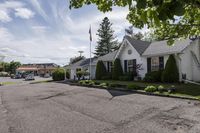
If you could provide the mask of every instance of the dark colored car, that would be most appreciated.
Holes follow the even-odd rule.
[[[16,74],[14,78],[17,79],[19,79],[23,77],[19,74]]]

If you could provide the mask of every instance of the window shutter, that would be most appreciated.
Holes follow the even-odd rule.
[[[137,76],[136,67],[137,63],[136,65],[136,59],[133,59],[133,72],[134,76]]]
[[[159,70],[163,70],[164,68],[164,57],[162,56],[163,57],[159,57]]]
[[[127,70],[127,60],[124,60],[124,71],[126,74]]]
[[[151,58],[147,58],[147,72],[151,72]]]
[[[108,73],[110,69],[108,68],[110,67],[109,64],[111,62],[107,62],[107,71]]]

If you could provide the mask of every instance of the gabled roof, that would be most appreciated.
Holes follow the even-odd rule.
[[[116,55],[118,50],[117,50],[115,51],[114,51],[105,55],[98,58],[98,60],[107,61],[113,61],[115,59],[115,55]]]
[[[167,45],[167,41],[164,41],[152,42],[150,45],[145,51],[142,55],[145,56],[151,56],[170,54],[179,53],[183,51],[186,47],[190,45],[191,40],[187,39],[186,40],[176,41],[175,40],[175,44],[172,46]]]
[[[125,37],[124,35],[124,39],[127,39],[129,43],[133,46],[140,55],[149,47],[150,43],[150,42],[139,40],[135,40],[137,39],[131,38],[131,37],[126,35]]]
[[[70,68],[81,66],[79,65],[86,59],[83,59],[75,63],[69,65]]]
[[[90,64],[90,58],[88,58],[84,60],[80,63],[80,66],[85,66]],[[91,58],[91,64],[93,61],[97,58]]]

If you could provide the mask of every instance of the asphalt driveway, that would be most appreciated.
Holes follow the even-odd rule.
[[[34,76],[35,80],[25,81],[25,79],[24,78],[20,79],[12,79],[9,77],[0,77],[0,82],[10,82],[18,84],[28,84],[32,82],[43,81],[48,80],[52,80],[52,77],[48,78],[38,77],[40,76],[35,76],[35,78]]]
[[[136,94],[132,94],[118,91],[111,91],[82,87],[70,86],[65,84],[53,83],[43,83],[39,84],[31,84],[27,85],[21,84],[9,86],[4,86],[0,87],[0,133],[200,133],[200,103],[196,101],[185,100],[159,97]]]

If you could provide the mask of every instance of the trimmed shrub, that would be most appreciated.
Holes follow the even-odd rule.
[[[98,86],[105,88],[109,87],[108,86],[108,84],[106,83],[102,83]]]
[[[114,63],[114,67],[112,73],[112,77],[114,80],[118,80],[120,76],[123,76],[123,69],[122,68],[120,59],[115,59]]]
[[[119,79],[121,81],[130,81],[130,77],[128,76],[120,76]]]
[[[147,86],[144,90],[147,92],[156,92],[157,90],[158,89],[154,86]]]
[[[65,73],[63,69],[58,69],[60,68],[56,69],[52,74],[52,77],[54,81],[60,81],[65,79]]]
[[[112,73],[109,73],[104,76],[103,75],[101,79],[104,80],[111,80],[112,78]]]
[[[83,80],[79,81],[78,83],[82,85],[85,84],[85,81]]]
[[[164,87],[164,86],[161,85],[157,87],[158,91],[162,93],[162,92],[167,91]]]
[[[70,77],[70,73],[68,69],[66,72],[66,78],[69,79]]]
[[[0,77],[8,77],[9,75],[9,73],[7,72],[0,72]]]
[[[76,72],[76,74],[78,78],[79,81],[82,77],[83,80],[85,75],[86,76],[90,74],[89,73],[85,71],[80,71]]]
[[[160,71],[155,71],[147,73],[145,75],[144,81],[149,82],[161,82],[161,78],[162,76],[163,70],[158,70]]]
[[[104,75],[106,75],[106,69],[104,64],[103,61],[99,61],[97,62],[96,71],[96,75],[95,76],[97,80],[101,80]]]
[[[175,58],[174,59],[174,55],[170,55],[167,61],[166,66],[162,74],[162,82],[166,82],[170,83],[179,82],[179,74]]]
[[[168,89],[169,94],[170,93],[174,93],[176,90],[175,86],[173,85],[169,88]]]
[[[95,85],[95,82],[91,80],[81,80],[80,82],[79,80],[79,84],[83,85],[87,85],[91,86]]]
[[[128,89],[138,90],[142,88],[141,87],[135,84],[128,84],[127,86],[127,90]]]

